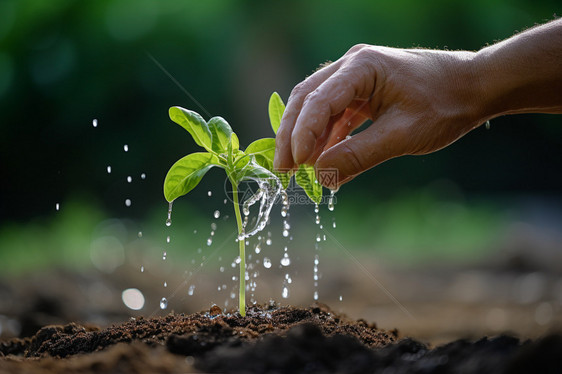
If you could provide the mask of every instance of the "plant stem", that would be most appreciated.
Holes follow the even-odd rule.
[[[246,315],[245,306],[246,308],[245,297],[245,254],[245,238],[240,238],[243,231],[243,227],[242,220],[240,212],[237,185],[231,181],[232,185],[233,195],[233,201],[234,207],[238,230],[238,235],[240,263],[239,295],[239,311],[242,317]]]

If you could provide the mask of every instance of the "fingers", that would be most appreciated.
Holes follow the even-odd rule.
[[[279,127],[276,137],[276,147],[274,159],[274,168],[277,170],[288,170],[296,168],[296,164],[293,158],[291,139],[294,127],[297,119],[302,108],[303,103],[307,95],[319,86],[337,70],[338,64],[334,63],[319,70],[294,88],[290,96]]]
[[[298,164],[304,163],[312,156],[318,139],[323,132],[329,121],[330,117],[341,112],[352,102],[356,95],[355,81],[351,79],[357,76],[348,72],[340,70],[331,76],[317,88],[307,95],[303,103],[301,111],[296,119],[294,128],[291,135],[291,148],[294,161]]]
[[[359,174],[401,153],[393,146],[395,142],[392,133],[376,122],[367,129],[358,134],[353,136],[334,145],[323,152],[319,157],[315,165],[316,172],[319,174],[321,170],[329,170],[338,169],[337,183],[325,187],[332,189],[337,189],[343,184],[349,181]]]
[[[334,125],[329,138],[323,149],[327,149],[342,141],[346,139],[347,136],[351,134],[351,132],[362,125],[368,118],[368,116],[364,115],[361,111],[349,108],[344,111],[343,115]],[[366,104],[367,100],[363,103]]]

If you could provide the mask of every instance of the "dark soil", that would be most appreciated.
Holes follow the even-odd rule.
[[[384,331],[362,320],[354,321],[333,312],[324,305],[316,304],[308,308],[280,307],[273,305],[249,308],[246,317],[221,311],[218,307],[212,307],[210,311],[188,315],[171,313],[167,316],[147,319],[140,317],[105,329],[75,324],[44,326],[32,337],[21,339],[17,338],[0,342],[0,373],[109,373],[176,373],[199,372],[238,373],[486,373],[560,373],[562,369],[562,337],[554,335],[535,342],[521,342],[515,338],[504,336],[472,342],[461,340],[432,349],[426,345],[408,338],[399,340],[397,331]]]

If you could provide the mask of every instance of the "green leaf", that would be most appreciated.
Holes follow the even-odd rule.
[[[249,162],[242,168],[237,170],[236,178],[235,180],[239,182],[245,179],[266,179],[275,177],[273,173],[269,170],[261,166],[254,162]]]
[[[185,195],[195,188],[209,169],[215,166],[220,166],[219,161],[217,156],[213,154],[205,152],[199,152],[190,154],[182,158],[172,165],[167,174],[164,183],[164,195],[167,201],[170,202],[181,196]]]
[[[281,98],[277,92],[274,92],[270,97],[268,109],[271,126],[275,134],[277,134],[278,129],[280,125],[282,116],[285,110],[285,106]]]
[[[209,128],[212,135],[212,150],[217,153],[227,153],[228,144],[231,140],[231,137],[233,133],[232,129],[228,123],[221,117],[212,117],[207,124]]]
[[[295,174],[295,180],[298,185],[302,188],[310,199],[314,202],[318,204],[321,202],[322,196],[322,186],[317,182],[314,169],[312,166],[301,164],[299,168]]]
[[[169,110],[169,115],[171,120],[183,127],[190,133],[197,144],[210,152],[212,151],[212,134],[206,122],[198,113],[179,107],[171,107]]]
[[[264,139],[259,139],[253,142],[246,148],[245,153],[249,155],[254,155],[256,163],[261,166],[269,170],[273,170],[273,159],[275,151],[275,139],[271,138],[262,138]]]
[[[231,136],[231,142],[233,150],[235,151],[239,150],[239,140],[236,134],[233,132]]]
[[[292,175],[292,172],[288,172],[284,173],[285,172],[280,172],[274,171],[273,173],[278,177],[282,184],[282,188],[285,189],[289,186]]]

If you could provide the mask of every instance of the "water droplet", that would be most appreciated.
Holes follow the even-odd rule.
[[[319,225],[321,221],[320,220],[320,216],[317,214],[315,218],[315,222],[318,226]]]
[[[167,256],[167,252],[165,250],[163,253],[162,259],[165,260],[166,260]]]
[[[340,294],[339,299],[340,302],[343,301],[343,296],[341,295]]]
[[[138,237],[141,238],[142,238],[143,234],[142,231],[139,231],[138,233]]]
[[[316,238],[316,242],[320,242],[322,239],[320,235],[321,234],[317,234]]]
[[[222,265],[219,269],[219,270],[221,273],[224,272],[225,269]]]
[[[234,261],[236,264],[240,264],[241,260],[240,256],[237,256]]]
[[[266,268],[271,268],[272,264],[270,259],[266,257],[264,257],[263,262],[263,266]]]
[[[173,202],[169,202],[169,206],[167,215],[166,226],[170,227],[172,223],[171,216],[172,212]]]
[[[125,205],[128,207],[130,207],[132,202],[131,201],[130,199],[126,199],[125,201]]]
[[[270,246],[272,243],[272,242],[271,238],[267,238],[266,241],[266,245]]]
[[[166,239],[166,242],[169,243],[170,243],[171,238],[170,238],[169,234]]]
[[[141,174],[141,179],[144,179],[142,180],[146,179],[146,174],[144,173]]]
[[[213,237],[209,237],[207,240],[207,246],[211,246],[213,241],[212,238]]]
[[[201,254],[202,252],[202,248],[198,248],[197,251],[198,254]]]
[[[283,205],[281,209],[281,213],[282,217],[286,217],[288,214],[289,206],[290,208],[288,196],[286,191],[285,190],[281,190],[282,203]]]
[[[140,270],[142,274],[144,271],[144,266],[141,266]]]
[[[58,203],[55,204],[55,208],[58,212],[60,209],[60,204]]]
[[[314,291],[314,299],[315,301],[318,300],[319,297],[318,292],[319,291]]]
[[[212,191],[209,190],[207,193],[207,194],[210,198],[212,195]]]
[[[192,232],[195,234],[197,234],[197,230],[196,229]]]
[[[167,308],[168,304],[168,300],[164,297],[160,300],[160,307],[163,311],[164,310]]]
[[[334,211],[334,198],[333,193],[332,191],[330,198],[329,196],[328,204],[328,208],[330,211]]]
[[[129,148],[127,144],[126,143],[123,147],[124,151],[127,152],[128,152]]]
[[[323,238],[323,241],[326,241],[326,236],[324,233],[322,240]]]
[[[288,237],[289,235],[289,231],[286,229],[284,229],[282,235],[283,233],[283,237]]]
[[[287,253],[285,253],[284,257],[280,260],[282,266],[289,266],[291,262],[289,257]]]
[[[132,182],[132,177],[131,176],[127,176],[127,182],[130,183]]]
[[[212,222],[214,223],[211,223],[211,228],[214,232],[217,228],[217,227],[216,223]]]
[[[191,296],[194,294],[195,286],[196,285],[190,285],[188,289],[188,295]]]
[[[220,212],[219,210],[215,210],[214,214],[214,218],[217,219],[220,217]]]
[[[255,248],[255,253],[258,254],[262,251],[261,250],[260,243],[258,243]]]
[[[227,202],[227,199],[224,199],[223,201],[223,205],[224,203],[226,206]]]
[[[319,212],[319,205],[315,203],[314,213],[315,212],[317,215]]]
[[[282,293],[282,297],[286,299],[287,297],[288,299],[289,294],[289,290],[287,286],[284,286],[283,289]]]
[[[107,166],[107,173],[110,174],[112,170],[111,166]]]
[[[336,228],[336,221],[334,220],[332,224],[332,227],[335,228]]]
[[[167,286],[167,282],[165,281],[163,285],[166,289]]]
[[[98,121],[97,119],[93,119],[92,124],[95,129],[98,125]]]

